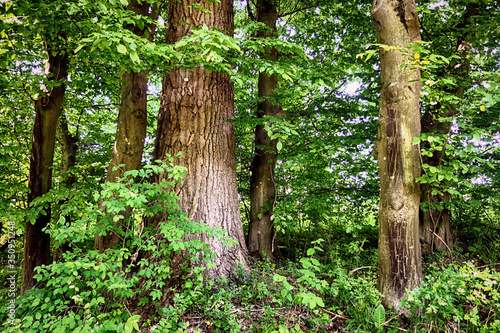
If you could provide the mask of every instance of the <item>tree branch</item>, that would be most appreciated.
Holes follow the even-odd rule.
[[[283,14],[279,14],[278,17],[279,18],[281,18],[287,16],[292,15],[298,12],[299,12],[316,7],[315,5],[312,5],[305,7],[297,9],[297,8],[289,12]]]

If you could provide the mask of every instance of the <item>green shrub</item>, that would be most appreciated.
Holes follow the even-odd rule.
[[[409,315],[415,326],[421,332],[498,332],[500,328],[500,273],[492,271],[488,268],[480,269],[475,267],[470,261],[460,267],[455,264],[439,269],[433,266],[420,287],[410,292],[405,300],[401,304],[408,309]]]
[[[144,320],[138,312],[145,311],[150,316],[149,323],[153,323],[166,313],[161,305],[170,297],[174,297],[182,310],[187,306],[196,306],[203,286],[200,281],[203,268],[189,266],[189,259],[209,261],[212,255],[203,241],[186,236],[205,232],[210,236],[221,236],[203,224],[189,221],[186,214],[179,209],[177,198],[170,189],[183,175],[185,169],[164,163],[148,166],[143,169],[127,172],[119,182],[105,184],[103,190],[94,194],[95,202],[87,207],[71,225],[62,224],[50,231],[57,245],[76,238],[82,245],[97,232],[114,230],[122,235],[123,243],[102,253],[79,248],[75,242],[71,252],[65,253],[61,260],[50,265],[38,267],[35,277],[41,289],[35,288],[27,292],[25,296],[17,298],[15,325],[7,325],[5,332],[22,332],[26,333],[49,332],[136,332]],[[140,227],[142,216],[151,216],[160,212],[168,212],[168,218],[153,229]],[[130,218],[121,218],[126,226],[125,232],[115,227],[116,216],[127,209],[131,211]],[[165,173],[169,177],[158,184],[149,181],[151,175]],[[179,287],[174,285],[169,288],[176,281],[183,284],[183,293],[168,295],[164,293]],[[173,273],[172,260],[179,257],[187,257],[177,271]],[[196,284],[193,290],[193,280]]]
[[[385,309],[381,306],[382,296],[376,287],[376,271],[364,270],[363,273],[356,276],[352,273],[347,272],[345,268],[338,267],[332,270],[329,274],[332,281],[326,294],[328,303],[335,305],[331,310],[346,311],[349,318],[347,328],[356,332],[378,332],[385,322]],[[383,316],[384,322],[381,322]]]

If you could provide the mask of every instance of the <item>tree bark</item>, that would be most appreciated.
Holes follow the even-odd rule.
[[[141,164],[147,128],[147,103],[148,71],[139,72],[129,71],[122,71],[121,78],[124,83],[121,88],[121,101],[117,125],[117,130],[113,149],[107,172],[106,182],[115,182],[124,175],[127,171],[139,169]],[[153,5],[145,1],[132,0],[126,8],[140,15],[147,16],[156,21],[159,13],[157,4]],[[95,248],[100,252],[113,247],[120,241],[121,237],[117,232],[110,230],[103,236],[95,235]],[[141,29],[137,25],[129,28],[137,35],[152,41],[156,28],[156,24],[152,24]],[[125,217],[115,223],[115,227],[125,232],[126,228],[124,220],[130,216],[130,211],[120,213]]]
[[[250,215],[248,237],[248,249],[251,255],[260,258],[274,259],[272,217],[276,192],[274,179],[275,163],[277,155],[277,140],[271,140],[264,125],[257,125],[255,131],[255,153],[252,163],[252,174],[250,184]],[[278,86],[278,78],[265,72],[260,72],[258,80],[258,97],[264,100],[257,105],[257,117],[262,118],[266,116],[279,116],[281,112],[280,105],[269,98]],[[276,32],[276,22],[278,15],[275,0],[257,0],[257,22],[264,23],[269,30],[259,32],[258,37],[263,38],[274,37]],[[278,61],[278,51],[274,48],[267,48],[262,56],[265,60]]]
[[[406,290],[411,290],[420,285],[422,280],[421,261],[421,252],[419,240],[419,216],[420,188],[415,179],[420,176],[419,146],[412,144],[413,138],[420,135],[420,119],[419,102],[421,86],[419,70],[409,67],[407,56],[397,49],[386,50],[382,48],[380,52],[381,66],[381,92],[377,147],[380,182],[378,272],[379,270],[378,289],[384,296],[384,304],[400,312],[399,303],[405,296]],[[420,39],[418,20],[415,2],[411,0],[374,0],[371,13],[377,32],[378,43],[394,47],[405,47]]]
[[[168,160],[168,155],[175,157],[174,163],[188,168],[187,175],[181,184],[173,188],[180,199],[179,204],[190,220],[197,222],[202,221],[211,228],[221,228],[237,243],[231,247],[224,247],[221,240],[203,235],[204,241],[216,255],[215,267],[205,271],[208,276],[227,276],[232,275],[238,264],[247,265],[246,257],[247,253],[240,216],[236,180],[235,137],[234,123],[228,121],[234,116],[234,97],[233,86],[228,76],[214,71],[209,72],[202,68],[187,70],[174,68],[164,76],[160,111],[153,155],[155,159]],[[190,33],[191,27],[199,27],[205,25],[231,33],[234,29],[232,0],[221,0],[218,5],[214,2],[187,0],[185,1],[170,1],[168,9],[167,43],[174,43]],[[167,214],[145,221],[150,225],[156,225],[167,219]],[[210,13],[195,10],[191,5],[197,3],[202,4]],[[182,152],[182,158],[176,157],[178,152]],[[158,182],[168,175],[160,175]],[[200,235],[192,235],[189,237],[200,237]]]
[[[450,212],[446,206],[450,199],[449,193],[432,195],[431,190],[423,184],[421,202],[425,203],[426,210],[421,210],[420,215],[420,238],[422,243],[428,244],[427,251],[431,252],[437,249],[452,249],[454,244],[455,238],[452,228],[452,221]],[[443,69],[443,74],[453,75],[458,78],[459,85],[452,90],[446,92],[461,98],[470,85],[469,78],[470,62],[467,56],[470,52],[471,46],[468,42],[469,36],[472,31],[471,26],[474,24],[472,18],[479,13],[480,7],[479,3],[469,3],[463,15],[463,19],[455,28],[460,34],[457,38],[457,45],[455,53],[461,57],[457,62],[452,64],[449,68]],[[427,110],[421,120],[422,133],[427,133],[448,134],[451,130],[452,122],[448,121],[444,122],[437,120],[441,117],[452,117],[458,112],[454,107],[446,108],[445,114],[440,114],[441,104],[437,103],[436,107],[431,110]],[[422,156],[422,163],[431,166],[439,167],[443,164],[445,147],[440,151],[435,151],[432,156]],[[443,206],[443,209],[436,209],[431,207],[437,205]]]
[[[52,38],[46,45],[48,56],[45,70],[49,83],[54,82],[59,83],[49,91],[44,85],[42,88],[45,94],[35,101],[35,120],[33,132],[32,147],[30,162],[28,203],[48,192],[52,184],[52,170],[54,154],[56,128],[61,111],[66,87],[65,82],[67,78],[69,60],[67,56],[58,46],[54,45],[56,38]],[[50,207],[36,219],[34,224],[28,221],[26,225],[24,247],[23,278],[21,288],[21,295],[34,286],[34,268],[51,263],[50,246],[50,236],[42,230],[49,225],[51,217]]]

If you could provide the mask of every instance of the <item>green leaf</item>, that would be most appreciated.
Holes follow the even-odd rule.
[[[373,314],[372,316],[372,320],[376,327],[379,328],[385,323],[386,319],[386,315],[384,306],[382,304],[378,304],[380,305],[375,309]]]
[[[118,44],[117,47],[117,51],[122,54],[126,54],[127,52],[127,48],[122,44]]]
[[[282,150],[282,144],[283,143],[279,142],[277,144],[277,150],[280,151]]]
[[[278,274],[275,274],[273,277],[273,281],[276,282],[281,282],[285,280],[286,280],[286,278]]]
[[[136,51],[131,51],[129,55],[131,60],[136,63],[139,63],[140,61],[140,59]]]
[[[139,328],[138,323],[140,320],[140,315],[135,315],[130,317],[129,317],[125,325],[125,328],[126,332],[129,328],[129,331],[127,332],[132,332],[133,328],[134,329],[139,332]]]
[[[87,45],[85,44],[80,44],[74,51],[75,54],[79,51],[85,46]]]
[[[127,172],[123,175],[127,176],[130,175],[133,177],[137,177],[139,173],[139,171],[137,170],[131,170]]]
[[[282,75],[283,79],[290,81],[294,81],[292,79],[288,74],[284,73]]]
[[[320,266],[320,262],[316,259],[315,258],[311,258],[311,263],[315,266]]]
[[[28,316],[24,317],[24,322],[23,327],[27,327],[26,328],[31,326],[33,322],[33,317],[31,316]]]
[[[133,330],[133,325],[131,321],[130,323],[130,317],[129,319],[126,323],[124,328],[124,332],[127,333],[131,333]]]

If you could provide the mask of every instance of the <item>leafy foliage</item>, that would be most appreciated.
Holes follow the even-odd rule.
[[[293,332],[346,330],[364,332],[426,331],[447,332],[495,332],[499,330],[498,268],[500,241],[500,138],[498,1],[424,1],[419,4],[423,43],[406,50],[422,73],[422,114],[432,109],[435,124],[450,124],[449,131],[424,133],[413,141],[420,144],[422,158],[442,154],[440,165],[424,164],[420,183],[434,195],[450,195],[450,201],[422,205],[424,209],[449,209],[457,242],[449,253],[434,253],[424,258],[424,267],[433,261],[421,287],[411,292],[405,302],[409,324],[381,305],[381,296],[376,287],[378,177],[373,147],[375,141],[379,84],[377,54],[368,2],[337,2],[318,0],[279,1],[278,36],[259,41],[255,37],[263,27],[250,19],[247,8],[255,12],[253,1],[236,1],[236,39],[224,32],[202,27],[174,45],[165,45],[162,20],[156,22],[127,10],[128,0],[75,1],[0,1],[0,191],[0,220],[2,224],[1,244],[6,244],[8,225],[15,225],[16,258],[21,262],[24,222],[33,220],[50,205],[53,217],[49,229],[53,249],[69,242],[71,249],[51,265],[38,268],[39,288],[16,300],[17,314],[15,325],[1,328],[13,332],[121,332],[148,331]],[[188,70],[199,66],[231,75],[235,88],[235,125],[237,132],[237,164],[240,206],[246,224],[255,125],[263,124],[272,138],[279,140],[275,182],[277,190],[273,220],[274,244],[279,261],[254,263],[250,272],[242,272],[228,281],[214,281],[204,278],[202,265],[177,265],[179,255],[209,264],[212,255],[200,240],[187,235],[198,234],[223,236],[222,230],[211,230],[190,221],[179,209],[172,188],[186,170],[168,164],[151,164],[162,73],[174,66]],[[64,110],[71,134],[78,139],[77,164],[64,176],[55,163],[53,189],[27,206],[27,189],[33,120],[32,104],[48,81],[43,69],[47,41],[61,47],[71,58]],[[115,121],[120,100],[121,70],[150,71],[147,138],[143,169],[130,171],[117,183],[103,184],[116,128]],[[284,117],[256,118],[258,72],[265,70],[279,78],[279,87],[269,99],[281,105]],[[122,239],[116,248],[100,254],[92,249],[94,234],[116,232]],[[158,35],[151,41],[138,37],[128,29],[132,24],[142,27],[157,23]],[[7,268],[1,263],[0,318],[6,323]],[[143,228],[143,218],[167,210],[170,218],[156,228]],[[272,46],[279,51],[279,62],[267,62],[260,54]],[[158,183],[150,180],[165,169],[170,176]],[[465,52],[456,48],[460,37],[471,46]],[[70,188],[63,181],[69,175],[76,180]],[[482,6],[472,15],[467,14],[472,5]],[[48,38],[63,33],[65,42]],[[200,4],[191,10],[205,11]],[[117,222],[126,225],[125,229],[115,227]],[[56,162],[62,153],[56,150]]]
[[[94,205],[82,200],[74,201],[73,205],[79,203],[86,206],[79,219],[65,227],[62,214],[59,227],[53,227],[52,232],[57,244],[72,241],[74,251],[66,253],[61,261],[39,268],[35,277],[43,289],[34,288],[18,303],[16,324],[7,328],[14,332],[21,328],[27,332],[37,332],[41,330],[63,332],[120,331],[131,332],[133,327],[138,330],[139,315],[132,315],[128,308],[132,304],[151,307],[164,297],[163,291],[166,284],[175,282],[175,274],[180,274],[177,279],[189,274],[199,279],[202,268],[176,267],[175,256],[198,254],[208,262],[210,254],[200,240],[186,238],[187,234],[214,233],[201,224],[187,221],[187,217],[178,207],[177,198],[169,189],[182,179],[185,169],[159,161],[161,165],[149,165],[142,169],[126,172],[118,183],[106,183],[101,191],[93,193]],[[125,209],[132,209],[131,218],[126,221],[128,228],[122,236],[124,246],[101,253],[77,246],[93,236],[98,229],[100,233],[122,230],[113,224]],[[138,229],[142,217],[154,214],[159,211],[169,211],[169,219],[155,229],[148,230]],[[40,198],[36,204],[41,205],[48,200],[56,201],[61,190],[55,190]],[[164,173],[169,176],[160,183],[149,182],[152,175]],[[62,208],[64,214],[76,213],[65,208],[68,198],[64,197]],[[39,210],[34,208],[28,215],[36,215]],[[194,255],[192,260],[200,260]]]
[[[440,269],[432,265],[430,274],[421,286],[410,293],[404,303],[410,313],[410,318],[414,321],[416,329],[423,332],[436,332],[447,331],[452,327],[460,331],[475,332],[493,332],[499,329],[500,321],[498,317],[499,309],[499,285],[500,275],[487,267],[482,269],[477,268],[469,261],[460,266],[454,264]]]

